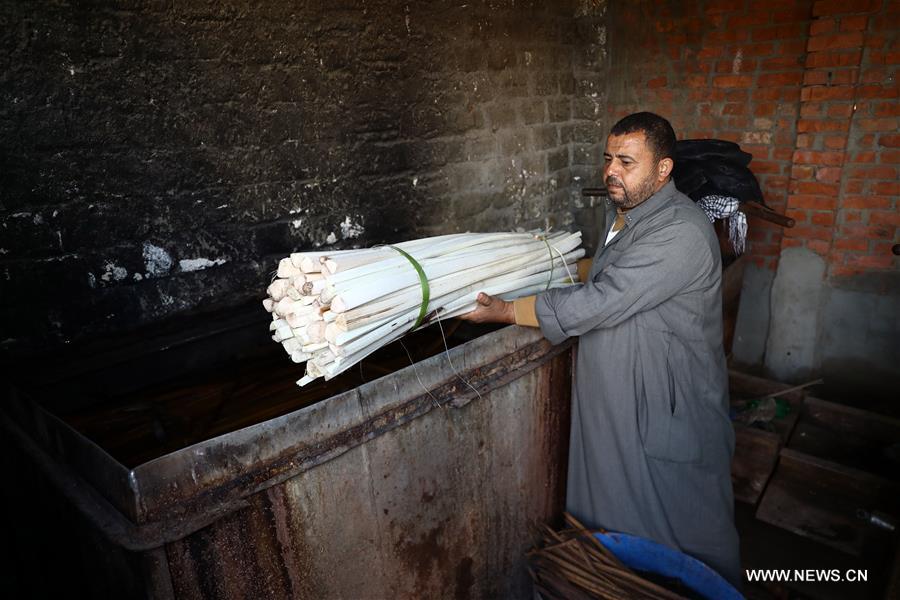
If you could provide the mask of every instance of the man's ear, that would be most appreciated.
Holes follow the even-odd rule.
[[[667,157],[659,161],[657,166],[658,170],[658,180],[661,181],[665,180],[671,173],[673,169],[674,165],[673,159]]]

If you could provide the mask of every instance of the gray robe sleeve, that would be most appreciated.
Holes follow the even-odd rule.
[[[683,221],[676,221],[643,235],[623,251],[617,251],[614,246],[605,249],[603,253],[610,253],[609,262],[592,279],[581,286],[551,290],[537,297],[535,306],[536,314],[543,334],[551,343],[558,344],[568,337],[581,335],[593,329],[613,327],[643,311],[650,310],[694,284],[703,281],[713,265],[708,242],[696,225]]]

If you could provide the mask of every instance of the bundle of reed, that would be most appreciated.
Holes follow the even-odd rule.
[[[508,300],[575,283],[577,276],[576,261],[584,255],[580,234],[533,232],[520,233],[466,233],[419,239],[370,249],[294,253],[280,261],[276,277],[269,286],[263,305],[274,317],[270,327],[275,341],[281,343],[294,362],[306,362],[306,374],[296,383],[302,386],[320,377],[331,379],[410,330],[474,310],[477,293],[484,292]]]
[[[536,589],[544,600],[619,600],[623,599],[686,600],[682,596],[640,576],[621,563],[595,536],[573,517],[565,513],[566,528],[558,532],[545,525],[542,532],[543,536],[538,546],[528,553],[529,569]]]

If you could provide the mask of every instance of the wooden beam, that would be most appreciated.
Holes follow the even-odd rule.
[[[875,552],[888,552],[893,543],[893,534],[871,524],[859,515],[860,511],[883,514],[895,519],[900,517],[900,485],[878,476],[786,448],[781,450],[778,466],[762,497],[756,516],[760,520],[780,527],[857,556]]]
[[[731,475],[735,499],[739,501],[754,505],[758,502],[775,468],[778,458],[781,442],[780,438],[777,434],[735,423],[735,450],[732,462]]]
[[[750,201],[740,203],[739,210],[747,215],[756,217],[775,224],[788,228],[793,228],[795,224],[795,220],[779,213],[759,203]]]

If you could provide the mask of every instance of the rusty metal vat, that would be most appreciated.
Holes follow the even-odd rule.
[[[523,554],[532,544],[531,527],[559,515],[563,509],[571,382],[571,343],[552,347],[536,331],[509,326],[449,350],[457,376],[444,353],[313,405],[183,448],[129,469],[55,415],[26,400],[11,398],[0,412],[3,469],[16,485],[6,487],[6,499],[44,514],[40,524],[13,530],[13,537],[58,531],[40,551],[48,569],[66,564],[72,580],[64,582],[69,597],[118,598],[532,598]],[[53,589],[60,581],[33,581],[34,590]]]

